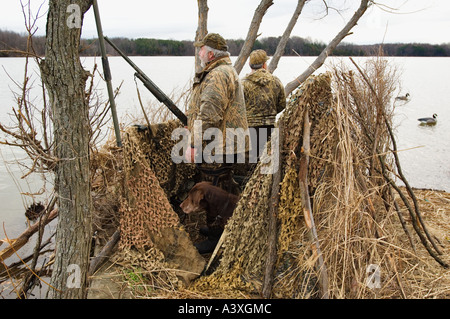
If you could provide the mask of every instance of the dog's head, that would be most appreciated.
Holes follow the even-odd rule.
[[[207,208],[207,201],[204,199],[207,195],[207,188],[213,184],[210,182],[200,182],[195,185],[190,191],[186,199],[180,204],[180,208],[182,209],[184,213],[188,214],[202,211]]]

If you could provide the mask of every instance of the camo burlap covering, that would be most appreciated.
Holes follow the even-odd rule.
[[[174,268],[184,265],[175,266],[169,263],[165,254],[156,243],[152,242],[152,236],[162,237],[161,232],[164,229],[180,227],[179,217],[172,207],[169,198],[183,192],[188,180],[195,174],[195,167],[188,164],[175,164],[171,158],[172,147],[177,142],[171,140],[172,131],[179,126],[179,122],[174,121],[156,125],[144,131],[140,131],[134,127],[128,128],[123,135],[123,164],[122,171],[117,174],[123,175],[122,182],[122,190],[119,202],[120,224],[121,238],[119,244],[119,251],[114,258],[115,262],[129,269],[140,269],[154,281],[158,280],[157,287],[177,287],[181,282],[179,278],[180,273]]]
[[[121,232],[120,247],[127,248],[135,247],[141,249],[152,247],[152,243],[149,236],[149,232],[153,232],[158,233],[162,227],[172,227],[178,224],[178,216],[173,210],[165,192],[161,186],[158,178],[153,169],[159,169],[158,164],[152,165],[149,159],[150,147],[151,142],[149,143],[143,141],[142,134],[137,132],[136,128],[131,128],[124,134],[123,141],[123,166],[124,182],[120,205],[120,228]]]
[[[279,227],[277,250],[278,255],[277,268],[277,273],[283,272],[290,267],[295,267],[291,257],[286,255],[292,247],[298,245],[302,240],[301,228],[303,224],[303,217],[301,197],[297,175],[299,154],[302,143],[303,120],[304,110],[309,109],[311,128],[311,154],[309,171],[310,187],[315,187],[326,170],[328,157],[332,152],[334,140],[332,117],[328,115],[331,110],[331,101],[330,74],[326,73],[318,76],[311,76],[291,97],[285,112],[279,120],[284,122],[282,153],[282,181],[280,189],[279,209],[278,213]],[[211,290],[229,291],[229,296],[238,295],[237,291],[244,291],[250,293],[259,293],[264,274],[267,247],[268,225],[268,216],[272,183],[272,174],[261,174],[262,163],[259,162],[244,191],[232,217],[225,228],[228,234],[225,240],[222,257],[218,268],[210,275],[199,279],[194,288],[204,291]],[[290,287],[275,285],[274,290],[278,297],[285,297],[289,298],[296,294]]]
[[[171,158],[171,153],[173,148],[178,141],[171,139],[172,132],[177,128],[183,127],[180,121],[173,120],[164,123],[156,124],[152,124],[150,128],[143,131],[139,131],[134,127],[127,129],[127,134],[132,138],[135,145],[134,151],[141,153],[149,167],[154,173],[158,180],[160,185],[164,190],[169,198],[178,194],[182,193],[186,185],[186,182],[192,179],[196,172],[195,165],[183,163],[176,165]]]
[[[310,159],[308,169],[308,181],[312,190],[317,187],[326,172],[327,163],[331,160],[332,152],[337,142],[337,138],[335,128],[335,117],[331,116],[332,110],[331,73],[325,73],[317,76],[310,76],[291,96],[286,111],[283,115],[282,119],[286,122],[286,132],[290,132],[285,138],[284,149],[292,151],[298,154],[302,145],[304,112],[307,108],[309,114],[310,128]],[[289,160],[294,157],[288,157],[288,164]]]
[[[123,133],[123,148],[117,148],[111,139],[104,147],[92,155],[91,166],[94,173],[92,179],[92,185],[94,201],[96,229],[101,230],[116,223],[117,217],[116,211],[118,206],[121,213],[122,245],[140,247],[149,242],[145,234],[149,231],[157,231],[162,226],[170,226],[177,215],[173,211],[169,201],[172,197],[185,193],[188,185],[187,181],[191,180],[196,171],[194,164],[175,164],[171,158],[171,152],[174,145],[178,142],[171,139],[172,132],[183,125],[178,121],[171,121],[163,123],[152,125],[150,129],[141,130],[136,127],[128,127]]]

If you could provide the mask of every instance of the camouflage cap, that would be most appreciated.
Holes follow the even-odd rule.
[[[206,45],[212,48],[223,51],[227,51],[228,47],[226,41],[223,37],[216,33],[209,33],[201,40],[194,43],[194,46],[199,47]]]
[[[250,61],[249,61],[251,65],[258,65],[263,64],[268,60],[269,60],[265,51],[261,49],[257,49],[259,50],[254,50],[250,55]]]

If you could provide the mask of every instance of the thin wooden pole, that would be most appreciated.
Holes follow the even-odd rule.
[[[304,216],[306,224],[308,228],[308,235],[311,241],[311,248],[314,258],[317,259],[316,266],[319,273],[319,282],[321,298],[324,299],[329,299],[328,288],[328,278],[326,266],[324,262],[320,248],[319,242],[311,207],[308,186],[308,180],[307,176],[309,160],[310,144],[310,127],[308,110],[305,111],[304,119],[303,140],[302,151],[300,160],[299,175],[299,184],[301,192]]]
[[[278,216],[279,194],[280,189],[282,164],[281,153],[283,130],[283,123],[281,120],[278,127],[279,135],[279,139],[278,146],[279,144],[278,154],[279,158],[277,171],[273,174],[271,194],[271,201],[269,209],[268,241],[267,258],[266,257],[265,272],[262,290],[262,294],[264,298],[269,298],[271,297],[274,279],[274,270],[277,258],[277,240]]]

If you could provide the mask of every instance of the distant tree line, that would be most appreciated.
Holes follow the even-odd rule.
[[[125,53],[130,56],[193,56],[194,52],[193,41],[186,41],[168,40],[148,38],[142,38],[132,39],[119,37],[110,39]],[[450,56],[450,43],[437,45],[422,43],[391,43],[387,44],[383,44],[383,48],[385,56],[409,56],[428,57],[433,56],[446,57]],[[286,56],[318,56],[326,46],[325,43],[295,36],[289,39],[284,54]],[[26,51],[27,45],[27,35],[17,33],[10,31],[0,30],[0,57],[15,56],[22,56],[21,51]],[[348,43],[341,43],[333,52],[333,56],[372,56],[378,53],[379,44],[365,45],[359,45]],[[267,37],[255,41],[253,49],[264,49],[270,55],[274,55],[280,37]],[[96,56],[100,55],[100,51],[97,39],[82,39],[80,47],[80,54],[84,56]],[[43,56],[45,52],[45,37],[41,36],[33,36],[33,47],[37,55]],[[228,39],[229,52],[234,56],[238,55],[244,43],[244,39]],[[110,56],[118,54],[107,44],[107,52]]]

